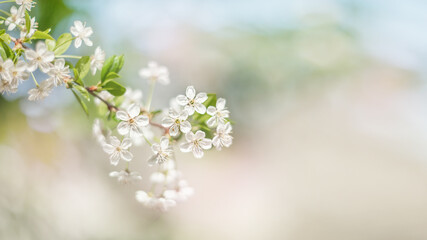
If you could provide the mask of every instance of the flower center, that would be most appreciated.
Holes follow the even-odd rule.
[[[129,121],[129,123],[134,123],[135,121],[132,117]]]

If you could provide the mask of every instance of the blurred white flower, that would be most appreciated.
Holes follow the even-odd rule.
[[[124,138],[122,142],[116,137],[115,136],[111,136],[109,140],[110,140],[110,144],[106,143],[103,145],[103,149],[106,153],[110,155],[110,163],[113,165],[117,165],[121,158],[122,159],[126,161],[131,161],[133,157],[132,153],[127,149],[132,145],[130,138]]]
[[[94,136],[97,140],[97,141],[101,146],[105,144],[106,143],[106,139],[103,133],[102,128],[101,122],[100,119],[95,119],[93,124],[92,131],[92,132]]]
[[[29,61],[27,69],[31,72],[35,71],[38,67],[39,67],[41,71],[45,73],[49,71],[52,65],[51,63],[54,59],[54,53],[48,50],[45,43],[41,41],[38,41],[36,45],[36,51],[35,51],[31,49],[25,51],[25,56],[28,61]]]
[[[141,180],[142,180],[142,176],[137,172],[130,172],[127,170],[123,170],[119,172],[116,171],[110,172],[109,176],[112,177],[117,178],[117,181],[121,184],[128,184],[133,183],[133,184]]]
[[[31,8],[34,6],[35,2],[36,1],[30,0],[16,0],[16,4],[20,5],[21,7],[19,8],[24,8],[28,10],[29,11],[31,11]],[[24,11],[20,9],[22,12]]]
[[[177,203],[173,200],[164,198],[163,197],[157,198],[151,194],[149,194],[144,191],[137,191],[136,194],[136,200],[141,203],[145,206],[150,208],[155,209],[162,211],[166,211],[171,207],[175,206],[176,204]]]
[[[27,80],[29,76],[29,74],[27,71],[27,64],[22,60],[18,60],[16,64],[15,63],[14,65],[12,61],[12,66],[9,69],[9,74],[11,78],[11,81],[10,81],[12,85],[17,87],[23,80]]]
[[[11,69],[14,65],[13,61],[10,59],[6,59],[6,61],[2,61],[4,60],[0,57],[0,75],[1,79],[10,82],[12,79],[11,73],[10,71]]]
[[[169,76],[169,72],[167,68],[163,66],[159,66],[156,62],[149,62],[147,68],[142,68],[139,72],[140,77],[150,80],[157,81],[162,84],[167,86],[170,82]]]
[[[201,114],[203,114],[206,112],[206,108],[203,104],[208,98],[207,94],[203,92],[199,93],[196,96],[196,91],[194,87],[192,86],[188,86],[186,90],[186,96],[182,95],[177,96],[176,99],[179,105],[184,106],[184,108],[188,113],[190,116],[194,114],[195,111]]]
[[[119,111],[116,113],[116,117],[121,120],[121,121],[117,127],[119,134],[124,135],[130,134],[131,136],[138,135],[142,135],[142,130],[141,128],[148,125],[149,121],[148,117],[144,115],[140,115],[140,106],[136,104],[132,104],[127,110],[127,112],[123,111]]]
[[[71,78],[70,73],[69,66],[66,66],[65,64],[65,60],[63,59],[56,59],[53,66],[50,69],[47,73],[47,74],[52,77],[48,79],[50,82],[51,80],[54,86],[58,86],[64,84],[67,80]]]
[[[163,136],[160,140],[160,144],[156,143],[154,143],[151,147],[151,148],[154,153],[154,155],[148,160],[148,164],[151,165],[158,164],[160,165],[168,161],[172,158],[173,154],[172,150],[169,146],[169,140],[167,137]]]
[[[89,47],[93,45],[92,41],[88,38],[93,34],[93,31],[91,27],[85,27],[86,23],[82,23],[81,21],[75,21],[73,26],[70,28],[70,32],[76,37],[74,44],[75,48],[79,48],[81,46],[82,42],[83,41]]]
[[[198,130],[195,134],[191,132],[188,132],[185,137],[186,137],[187,143],[182,143],[180,146],[180,150],[183,152],[193,152],[193,155],[197,158],[202,158],[204,154],[203,150],[207,150],[211,148],[212,143],[210,139],[205,138],[205,132]]]
[[[18,26],[23,22],[25,22],[24,15],[25,14],[21,11],[17,11],[19,10],[14,6],[12,6],[10,10],[10,15],[5,21],[5,25],[9,27],[8,28],[7,30],[10,31],[14,30],[16,26]]]
[[[163,118],[162,121],[162,126],[169,128],[169,135],[174,136],[178,135],[179,131],[179,130],[184,133],[188,133],[191,129],[191,124],[187,121],[188,115],[189,114],[185,111],[180,112],[182,113],[177,113],[171,109],[169,112],[168,116]]]
[[[95,75],[97,70],[102,70],[103,65],[105,61],[105,52],[99,47],[98,46],[95,50],[94,55],[93,54],[90,58],[90,68],[93,75]]]
[[[7,93],[14,93],[18,90],[17,86],[12,85],[11,82],[3,79],[0,79],[0,91],[2,94]]]
[[[28,98],[30,101],[34,101],[43,99],[48,96],[53,87],[51,82],[46,80],[42,82],[37,87],[28,91],[29,96]]]
[[[231,136],[230,135],[232,131],[232,128],[230,123],[229,122],[224,125],[218,125],[216,132],[212,140],[212,144],[216,147],[217,150],[221,150],[223,146],[224,147],[229,147],[231,146],[233,137]]]
[[[207,109],[207,114],[211,115],[212,117],[206,122],[209,127],[212,127],[216,125],[216,124],[223,125],[225,124],[225,118],[228,118],[229,116],[229,112],[225,106],[226,102],[226,100],[222,98],[219,98],[216,103],[216,107],[213,106],[209,106]]]
[[[20,33],[20,38],[25,38],[25,37],[29,38],[33,36],[33,35],[36,31],[38,27],[38,23],[35,21],[35,17],[34,17],[30,19],[30,27],[28,30],[24,21],[20,28],[21,32]]]
[[[191,187],[189,187],[187,181],[183,180],[180,180],[176,189],[170,189],[166,190],[163,192],[163,196],[167,199],[171,199],[177,201],[184,201],[194,194],[194,189]]]
[[[142,104],[142,101],[143,95],[142,91],[138,89],[136,90],[130,89],[132,88],[127,88],[125,93],[124,95],[124,99],[121,105],[122,107],[126,108],[133,104]]]

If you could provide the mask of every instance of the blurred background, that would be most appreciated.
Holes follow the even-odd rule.
[[[307,0],[303,1],[265,0],[196,1],[144,0],[39,0],[33,11],[41,30],[54,26],[53,37],[68,31],[74,20],[86,21],[94,30],[93,42],[105,49],[107,56],[124,53],[126,62],[122,74],[124,84],[141,89],[147,96],[148,88],[146,82],[138,78],[138,70],[151,59],[169,67],[172,85],[157,87],[153,104],[156,109],[166,106],[171,98],[183,92],[187,85],[194,85],[197,90],[216,93],[226,98],[234,122],[234,146],[221,152],[211,151],[201,160],[194,159],[190,154],[178,154],[179,167],[195,191],[194,197],[166,213],[161,213],[146,209],[135,201],[133,192],[142,186],[121,186],[107,175],[113,168],[91,134],[92,116],[86,117],[69,91],[58,89],[42,102],[32,103],[25,100],[26,92],[33,87],[30,80],[17,93],[0,97],[0,239],[71,239],[178,239],[183,240],[254,239],[327,240],[376,239],[427,239],[427,82],[427,34],[425,30],[427,2],[420,0],[401,1],[371,0]],[[143,166],[150,152],[147,146],[138,149],[134,161],[139,162],[144,181],[148,181],[150,169]],[[71,54],[93,54],[94,48],[82,47]],[[1,4],[1,9],[8,10],[11,5]]]

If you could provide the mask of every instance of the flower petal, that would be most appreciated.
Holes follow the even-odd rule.
[[[102,146],[104,151],[108,154],[112,154],[114,152],[115,148],[115,147],[109,144],[105,144]]]
[[[197,140],[195,139],[199,140],[205,138],[205,134],[206,136],[205,132],[204,132],[200,130],[198,130],[195,134],[195,138],[193,139]]]
[[[217,100],[216,107],[218,110],[222,110],[225,108],[226,100],[224,98],[220,98]]]
[[[137,104],[132,104],[127,110],[130,117],[133,118],[139,115],[140,113],[140,106]]]
[[[207,94],[203,92],[200,93],[199,92],[195,98],[195,102],[201,103],[205,102],[208,98]]]
[[[199,146],[204,149],[206,150],[210,149],[212,145],[212,141],[209,139],[205,139],[207,138],[203,139],[200,141],[199,142]]]
[[[188,86],[186,90],[186,95],[188,99],[194,99],[196,95],[196,91],[194,87],[192,86]]]
[[[132,142],[130,138],[127,138],[123,139],[123,140],[120,147],[123,149],[128,149],[131,145],[132,147]]]
[[[207,114],[211,115],[212,116],[216,113],[217,109],[213,106],[209,106],[207,109]]]
[[[126,150],[121,150],[120,153],[121,158],[126,161],[131,161],[133,157],[133,155],[130,151]]]
[[[198,158],[202,158],[204,154],[204,153],[201,147],[198,146],[193,148],[193,153],[194,157]]]
[[[193,148],[194,144],[192,142],[188,142],[186,143],[182,143],[180,146],[180,150],[183,152],[191,152]]]
[[[117,131],[118,131],[120,135],[124,135],[128,134],[130,130],[130,126],[128,122],[120,122],[117,127]]]
[[[195,111],[196,111],[201,114],[205,114],[206,110],[206,108],[203,104],[199,103],[196,102],[194,105]]]
[[[188,104],[189,102],[189,101],[187,97],[183,95],[178,95],[176,98],[177,103],[182,106],[184,106]]]
[[[192,128],[190,123],[187,121],[182,122],[180,124],[180,128],[181,132],[186,133],[187,133],[192,130],[190,129]]]
[[[119,111],[116,113],[116,117],[121,120],[124,121],[128,121],[129,119],[129,115],[124,111]]]

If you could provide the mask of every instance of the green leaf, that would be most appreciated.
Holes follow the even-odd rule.
[[[32,39],[45,39],[54,40],[53,36],[52,38],[48,33],[46,33],[38,30],[36,31],[35,32],[31,38]]]
[[[124,55],[120,55],[122,56],[116,56],[114,60],[113,64],[111,68],[111,72],[119,73],[124,64]]]
[[[45,42],[46,46],[47,44],[47,48],[49,51],[53,51],[53,49],[54,49],[56,45],[56,41],[53,39],[54,40],[48,39],[46,39]]]
[[[103,67],[101,71],[101,82],[104,82],[106,79],[106,77],[110,71],[111,68],[114,61],[116,57],[114,54],[113,56],[112,56],[105,61]]]
[[[86,76],[90,69],[90,57],[88,56],[83,56],[76,64],[76,69],[77,69],[79,74],[79,78],[83,79]]]
[[[27,11],[25,11],[25,19],[26,25],[25,23],[26,27],[26,32],[28,33],[30,31],[31,25],[31,20],[29,15]]]
[[[1,29],[0,31],[0,35],[2,35],[7,31],[5,29]]]
[[[6,58],[13,59],[15,58],[15,54],[11,48],[2,40],[0,40],[1,44],[2,47],[5,53]]]
[[[86,105],[83,101],[73,89],[71,89],[73,93],[73,94],[81,106],[85,112],[88,117],[89,115],[88,109]]]
[[[79,77],[79,73],[77,69],[75,68],[71,69],[73,70],[74,76],[74,81],[78,83],[78,84],[83,86],[84,84],[81,78]]]
[[[0,37],[0,39],[4,41],[5,43],[10,44],[11,40],[10,35],[8,34],[2,34]]]
[[[56,43],[56,45],[53,51],[55,55],[60,55],[67,51],[69,47],[70,46],[72,41],[72,37],[70,33],[63,33],[58,39]]]
[[[121,96],[126,92],[126,88],[120,84],[115,81],[111,80],[110,80],[103,84],[103,89],[106,90],[114,96]]]
[[[109,72],[111,73],[108,73],[106,77],[106,81],[118,78],[120,78],[120,74],[119,76],[118,74],[114,72]]]
[[[89,93],[88,92],[83,86],[75,84],[76,85],[73,85],[74,88],[78,90],[83,97],[86,97],[84,98],[88,101],[90,101]]]

